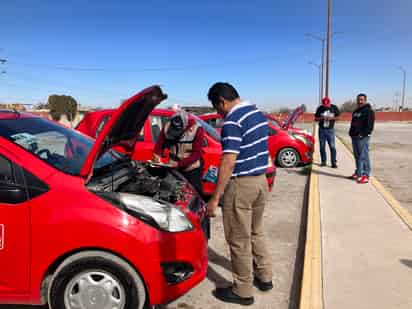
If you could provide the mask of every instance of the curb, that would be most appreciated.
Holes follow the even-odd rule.
[[[400,204],[400,203],[393,195],[393,194],[388,191],[380,181],[373,176],[371,176],[371,183],[391,207],[394,211],[400,218],[408,227],[412,232],[412,214]],[[353,154],[353,150],[343,138],[337,135],[339,141],[346,147],[344,147],[350,154],[352,159],[354,159]]]
[[[317,173],[314,173],[318,170],[318,166],[312,164],[310,178],[308,202],[307,225],[305,246],[303,272],[299,309],[323,309],[323,289],[322,266],[322,250],[321,227],[321,223],[319,189],[319,178]],[[315,124],[313,130],[313,135],[316,140],[316,130],[317,126]],[[319,161],[316,155],[314,161]]]

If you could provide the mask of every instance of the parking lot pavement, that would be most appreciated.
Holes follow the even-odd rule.
[[[402,205],[412,213],[412,190],[410,190],[412,183],[412,141],[411,137],[412,127],[412,123],[389,122],[387,123],[376,123],[374,131],[371,140],[370,154],[371,158],[372,174],[383,183],[386,188],[393,194]],[[345,139],[346,142],[351,143],[350,137],[348,135],[349,123],[339,123],[336,127],[336,131],[337,135]]]
[[[263,293],[256,291],[254,308],[265,309],[273,308],[280,309],[292,309],[297,308],[296,296],[299,292],[299,267],[296,268],[297,275],[295,275],[295,265],[300,263],[302,252],[299,252],[300,258],[296,262],[299,235],[304,226],[301,227],[302,212],[304,203],[305,189],[307,181],[308,168],[284,169],[278,168],[274,190],[271,194],[265,212],[265,226],[267,233],[267,240],[273,260],[274,282],[274,288],[271,292]],[[207,277],[203,282],[181,298],[166,306],[158,306],[159,309],[215,309],[238,308],[238,305],[228,305],[214,298],[212,292],[215,287],[230,284],[231,280],[229,252],[224,239],[222,220],[220,213],[213,222],[209,253],[210,264]],[[0,309],[46,309],[47,307],[0,305]]]
[[[252,308],[270,309],[274,308],[278,309],[297,308],[296,301],[296,293],[299,293],[299,278],[295,273],[295,267],[301,223],[307,177],[308,168],[284,169],[278,168],[275,186],[265,210],[265,227],[267,234],[267,240],[273,260],[274,282],[274,288],[271,292],[263,293],[256,291],[255,298],[255,304]],[[213,297],[212,292],[216,286],[228,286],[231,282],[229,251],[224,239],[222,219],[219,211],[218,217],[213,221],[212,238],[209,244],[209,255],[210,263],[207,279],[184,296],[167,306],[159,306],[160,309],[215,309],[236,308],[240,306],[226,304]],[[299,266],[296,271],[299,272]]]

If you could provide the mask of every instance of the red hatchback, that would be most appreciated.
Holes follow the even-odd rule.
[[[220,136],[213,127],[194,115],[189,116],[193,117],[197,122],[205,131],[204,147],[202,149],[202,157],[204,162],[202,187],[205,195],[211,195],[215,188],[215,183],[221,158],[221,152]],[[143,129],[138,133],[138,141],[135,146],[134,150],[130,154],[133,160],[142,161],[152,160],[155,144],[164,125],[175,112],[169,109],[154,109],[151,113],[145,124]],[[76,129],[94,138],[98,136],[108,120],[109,120],[114,110],[100,110],[102,111],[91,112],[85,115],[84,119],[78,125]],[[266,172],[269,188],[271,189],[274,183],[274,178],[276,173],[274,165],[271,163]],[[118,149],[121,151],[127,151],[124,149]]]
[[[191,186],[176,172],[135,162],[128,157],[113,150],[113,146],[134,147],[136,140],[136,132],[140,130],[152,109],[166,97],[158,86],[154,86],[143,91],[127,100],[119,109],[114,112],[96,141],[76,131],[30,114],[7,111],[0,111],[0,266],[0,303],[31,304],[48,304],[53,309],[129,309],[142,308],[146,304],[159,304],[171,301],[182,295],[205,278],[207,267],[207,245],[202,226],[202,221],[205,215],[205,204]]]
[[[300,107],[288,117],[288,121],[283,126],[279,125],[278,121],[272,117],[268,115],[269,133],[269,140],[268,145],[270,154],[273,159],[279,166],[287,168],[294,167],[300,164],[307,164],[312,162],[312,156],[314,148],[314,139],[308,132],[299,129],[293,128],[293,124],[297,120],[301,113]],[[213,113],[199,116],[201,119],[220,130],[223,124],[223,120],[219,114]]]

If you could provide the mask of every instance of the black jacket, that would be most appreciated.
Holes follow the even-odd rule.
[[[352,113],[352,120],[350,129],[349,134],[352,137],[363,137],[367,136],[371,134],[374,128],[375,114],[370,104],[369,103],[361,107],[359,107]]]

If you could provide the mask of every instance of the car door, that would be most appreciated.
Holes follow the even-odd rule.
[[[10,154],[3,152],[0,148],[0,295],[18,295],[27,294],[29,287],[30,259],[30,253],[31,249],[30,238],[31,229],[30,224],[30,208],[28,200],[28,192],[24,185],[23,172],[19,165],[17,165]]]
[[[216,186],[217,178],[221,159],[222,153],[221,147],[219,143],[214,140],[206,133],[204,139],[202,150],[203,166],[202,179],[202,183],[203,193],[208,196],[212,194]]]

